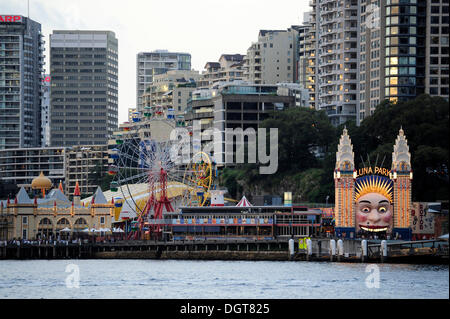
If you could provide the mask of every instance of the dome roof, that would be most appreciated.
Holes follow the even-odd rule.
[[[32,189],[49,189],[52,187],[52,183],[50,179],[44,176],[43,172],[42,171],[39,176],[36,178],[34,178],[31,184]]]

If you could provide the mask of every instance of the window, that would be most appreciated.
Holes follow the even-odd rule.
[[[23,225],[27,225],[28,223],[28,217],[27,216],[23,216],[22,219],[22,223]]]

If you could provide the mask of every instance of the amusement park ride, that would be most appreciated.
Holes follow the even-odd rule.
[[[111,191],[116,192],[121,191],[124,201],[129,201],[130,205],[136,216],[130,223],[131,227],[127,238],[131,240],[148,239],[161,239],[164,222],[164,207],[166,212],[175,212],[167,191],[181,189],[181,206],[203,206],[207,203],[209,191],[213,186],[213,169],[215,174],[216,172],[209,155],[203,152],[195,153],[189,164],[177,165],[170,159],[170,149],[173,144],[169,141],[156,141],[146,136],[145,128],[150,127],[155,123],[168,125],[170,129],[174,129],[178,126],[172,109],[158,106],[156,107],[145,107],[142,120],[139,112],[134,112],[132,119],[134,124],[123,128],[127,135],[117,135],[116,144],[110,155],[114,163],[109,168],[109,174],[114,175],[114,179],[110,186]],[[145,184],[148,191],[148,196],[144,201],[133,194],[129,187],[136,184],[140,185]],[[119,207],[123,203],[114,203]]]

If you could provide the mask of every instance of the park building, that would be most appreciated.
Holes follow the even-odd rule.
[[[98,188],[91,202],[87,205],[83,205],[80,200],[80,191],[77,186],[73,195],[73,201],[70,201],[60,188],[54,188],[44,196],[31,198],[23,186],[13,199],[12,198],[0,201],[0,240],[22,239],[27,240],[41,239],[45,240],[52,239],[57,239],[65,234],[69,234],[73,237],[91,230],[110,229],[114,211],[114,203],[109,203],[105,198],[100,188]],[[48,178],[41,176],[33,181],[37,188],[41,187],[46,188],[50,182]]]

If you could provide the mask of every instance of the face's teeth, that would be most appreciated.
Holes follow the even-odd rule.
[[[361,229],[363,229],[365,231],[374,232],[378,232],[387,231],[387,227],[383,228],[374,229],[361,226],[360,225]]]

